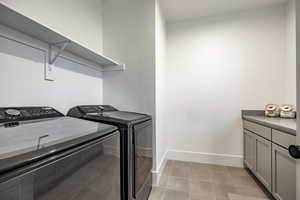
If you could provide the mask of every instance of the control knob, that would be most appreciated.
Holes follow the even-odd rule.
[[[10,116],[15,116],[13,117],[18,116],[22,113],[18,110],[14,109],[9,109],[5,110],[5,113],[9,115]]]

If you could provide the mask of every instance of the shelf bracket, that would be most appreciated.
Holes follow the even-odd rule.
[[[120,71],[125,71],[126,69],[126,65],[124,64],[120,64],[119,67],[120,67]]]
[[[48,51],[49,55],[48,54],[49,58],[48,60],[50,65],[54,64],[54,63],[56,60],[64,50],[71,42],[70,40],[66,40],[68,41],[63,41],[55,43],[49,44],[49,53]],[[58,50],[54,56],[53,58],[54,50],[54,48],[58,48]]]

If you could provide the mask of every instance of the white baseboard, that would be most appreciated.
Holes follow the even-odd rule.
[[[209,153],[197,152],[185,151],[169,150],[167,154],[167,159],[170,160],[175,160],[191,162],[202,163],[219,165],[228,166],[239,167],[243,167],[243,156],[237,155],[219,154]]]
[[[157,171],[152,171],[152,175],[153,179],[152,184],[153,182],[153,186],[158,186],[162,173],[166,165],[167,161],[167,157],[168,151],[166,151],[163,156],[159,164],[158,169]]]

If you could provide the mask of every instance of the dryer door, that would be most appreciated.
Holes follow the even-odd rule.
[[[133,182],[133,195],[136,199],[144,184],[145,185],[146,182],[148,177],[151,176],[153,158],[152,149],[152,133],[153,131],[152,122],[151,120],[135,126],[134,125],[133,136],[133,151],[134,155],[133,162],[134,160],[133,169],[133,175],[134,173]]]

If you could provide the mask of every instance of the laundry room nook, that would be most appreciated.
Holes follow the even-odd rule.
[[[206,200],[300,200],[300,137],[297,130],[300,87],[299,76],[300,4],[298,0],[103,0],[26,0],[0,0],[0,86],[1,90],[0,107],[0,200]]]

